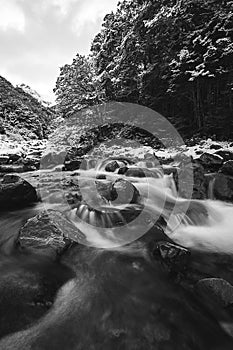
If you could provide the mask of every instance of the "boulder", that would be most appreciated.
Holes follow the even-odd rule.
[[[157,178],[159,177],[157,172],[144,168],[130,167],[132,168],[128,168],[124,174],[125,176],[130,177],[134,177],[143,178],[148,177]]]
[[[225,307],[229,306],[233,304],[233,287],[230,283],[223,279],[219,278],[206,278],[197,282],[196,286],[196,290],[202,295],[204,296],[208,296],[208,298],[213,298],[223,306]]]
[[[226,175],[228,175],[233,176],[233,160],[228,160],[230,161],[225,162],[220,170],[220,172]]]
[[[4,155],[0,156],[0,165],[5,164],[7,164],[9,161],[10,157],[8,156],[2,156]]]
[[[20,231],[19,235],[18,242],[22,248],[27,248],[35,250],[39,253],[43,253],[55,258],[63,252],[71,243],[74,237],[76,239],[78,234],[81,234],[75,226],[61,213],[57,211],[52,210],[48,210],[43,212],[32,218],[28,220]]]
[[[218,144],[213,144],[212,145],[211,144],[209,148],[211,149],[218,150],[219,150],[223,147],[222,146]]]
[[[226,175],[222,173],[218,173],[215,177],[213,185],[213,194],[215,198],[219,200],[228,201],[232,202],[233,200],[233,176]]]
[[[135,186],[130,182],[123,179],[119,179],[113,184],[112,189],[114,201],[114,205],[129,204],[135,204],[139,203],[140,199],[140,195],[139,192]]]
[[[186,166],[186,164],[181,164],[181,167],[173,174],[177,189],[180,196],[184,198],[190,199],[191,196],[194,199],[207,199],[207,184],[205,176],[205,171],[203,166],[197,161],[193,159],[192,166]],[[192,193],[189,192],[192,190]]]
[[[109,162],[105,167],[105,171],[110,172],[115,172],[119,167],[120,169],[120,166],[117,161],[114,160],[114,161]]]
[[[175,244],[168,242],[158,242],[155,247],[153,251],[153,256],[158,259],[162,261],[169,269],[171,271],[180,271],[185,270],[189,262],[190,256],[191,254],[189,250],[185,248]]]
[[[217,155],[221,157],[222,157],[224,162],[231,160],[233,160],[233,152],[232,152],[228,150],[219,150],[215,152],[215,155]]]
[[[4,165],[0,165],[0,173],[22,173],[28,170],[26,168],[24,165],[16,165],[10,164],[6,164]]]
[[[72,171],[80,169],[82,162],[82,160],[68,160],[70,161],[65,161],[64,166],[64,170],[67,171]]]
[[[0,183],[0,209],[20,208],[24,207],[36,202],[38,199],[36,191],[33,186],[23,179],[16,175],[9,174],[5,175]]]
[[[209,153],[205,152],[200,156],[199,160],[205,169],[209,171],[213,171],[214,172],[219,170],[223,163],[224,162],[223,157],[222,157],[216,153],[214,154]]]

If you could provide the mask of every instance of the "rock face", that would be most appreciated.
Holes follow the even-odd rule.
[[[57,211],[49,210],[39,214],[33,218],[28,220],[20,232],[19,239],[18,241],[21,247],[26,248],[30,248],[46,254],[50,255],[55,258],[65,250],[71,243],[71,238],[77,235],[78,231],[72,224],[72,223],[67,220],[64,215]]]
[[[31,186],[28,182],[16,175],[6,174],[3,179],[0,183],[0,209],[4,210],[14,208],[21,208],[29,205],[37,201],[38,199],[36,191],[33,186]]]

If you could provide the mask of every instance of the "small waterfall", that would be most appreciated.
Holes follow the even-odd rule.
[[[210,200],[189,200],[178,197],[174,181],[171,176],[164,175],[163,177],[157,178],[145,178],[127,177],[127,181],[131,181],[139,192],[142,199],[143,206],[140,210],[150,215],[154,220],[154,222],[162,216],[167,224],[165,232],[172,240],[188,248],[201,251],[217,252],[229,254],[233,253],[233,235],[232,231],[233,221],[233,206],[227,203]],[[95,245],[97,241],[100,247],[107,247],[111,246],[112,242],[124,245],[124,240],[118,241],[115,231],[115,226],[120,225],[124,226],[127,221],[124,211],[133,217],[132,212],[139,210],[138,206],[136,204],[123,207],[115,206],[107,208],[102,205],[99,212],[94,211],[86,205],[82,205],[72,213],[71,218],[77,227],[87,236],[90,243]],[[140,223],[135,222],[135,231],[139,230]],[[118,174],[111,174],[112,178],[118,179]],[[105,234],[102,233],[104,227],[106,230]]]

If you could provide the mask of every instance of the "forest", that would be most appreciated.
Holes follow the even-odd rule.
[[[192,136],[208,136],[220,139],[232,139],[233,123],[232,115],[233,109],[233,1],[223,0],[125,0],[118,3],[117,12],[108,13],[104,18],[100,32],[94,37],[90,50],[90,55],[84,56],[78,53],[71,64],[67,64],[60,68],[60,72],[54,91],[56,95],[57,107],[57,112],[66,118],[83,108],[100,103],[112,101],[119,101],[135,103],[148,107],[162,114],[176,127],[184,138]]]

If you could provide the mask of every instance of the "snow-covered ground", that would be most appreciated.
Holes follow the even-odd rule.
[[[131,159],[135,159],[142,160],[153,154],[157,157],[165,159],[173,158],[177,155],[183,154],[188,156],[192,156],[194,159],[200,157],[201,154],[206,152],[214,154],[218,148],[224,150],[233,152],[233,144],[228,142],[219,142],[208,139],[206,140],[202,140],[198,145],[190,146],[183,145],[183,146],[174,148],[155,150],[148,146],[141,145],[132,141],[128,141],[124,144],[114,144],[114,141],[104,143],[95,148],[84,157],[89,158],[87,157],[96,158],[101,158],[99,159],[114,157],[127,157]],[[0,135],[0,156],[8,156],[14,154],[24,158],[40,158],[40,154],[45,154],[55,150],[51,148],[47,140],[25,140],[22,138],[9,137],[5,135]]]

